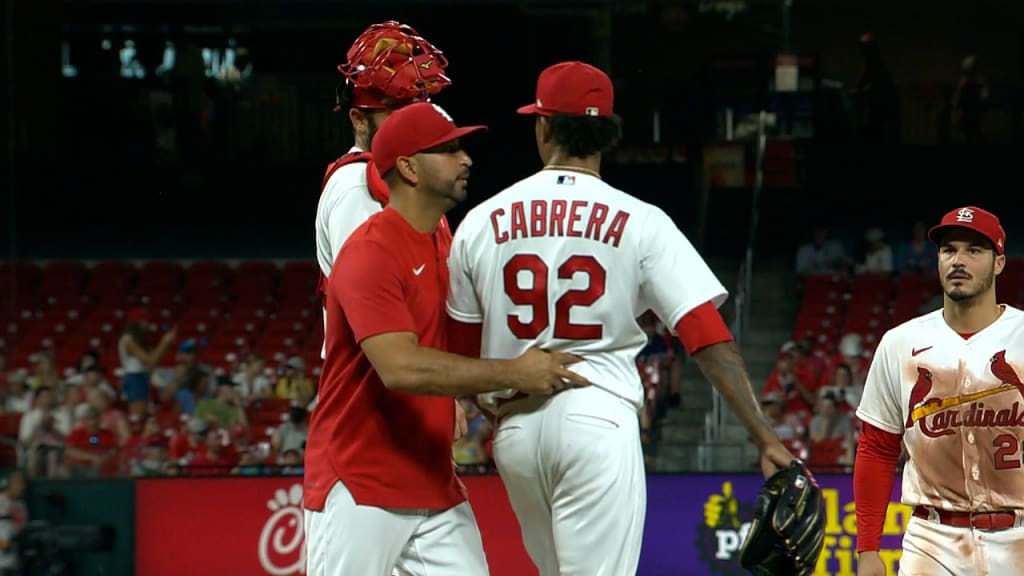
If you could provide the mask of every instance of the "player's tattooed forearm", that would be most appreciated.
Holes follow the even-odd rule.
[[[743,358],[733,342],[712,345],[699,351],[692,357],[704,375],[712,383],[750,432],[756,435],[757,429],[764,427],[770,428],[761,410],[753,390]]]
[[[732,389],[738,386],[750,391],[749,378],[743,360],[734,343],[728,342],[709,346],[697,352],[693,357],[698,366],[709,380],[718,387],[724,395],[726,391],[722,388]]]

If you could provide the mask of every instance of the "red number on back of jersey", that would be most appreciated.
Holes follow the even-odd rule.
[[[507,262],[503,270],[505,292],[515,305],[531,307],[532,319],[526,324],[519,315],[509,314],[507,319],[509,328],[516,337],[522,339],[535,339],[550,325],[549,313],[548,284],[549,268],[539,256],[531,254],[517,254]],[[573,324],[570,319],[571,308],[578,306],[591,306],[605,293],[606,271],[593,256],[573,255],[558,267],[558,278],[571,281],[579,272],[587,275],[587,284],[585,288],[567,290],[555,302],[554,338],[580,340],[603,338],[603,326],[599,324]],[[519,285],[519,274],[522,270],[530,273],[529,287],[524,288]]]

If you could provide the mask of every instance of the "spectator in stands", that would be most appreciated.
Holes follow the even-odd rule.
[[[82,391],[86,395],[93,390],[99,390],[108,396],[112,401],[118,399],[118,394],[116,390],[106,378],[106,373],[105,369],[97,365],[87,367],[81,380],[81,386],[79,387]],[[69,380],[68,384],[72,384]]]
[[[855,134],[864,152],[874,152],[886,149],[890,145],[899,142],[900,122],[899,96],[891,73],[883,61],[878,41],[872,33],[865,33],[860,36],[859,45],[862,62],[862,67],[853,92],[853,109]],[[874,155],[870,155],[865,158],[870,161]]]
[[[14,576],[22,574],[20,561],[17,547],[15,543],[18,535],[28,522],[28,511],[23,501],[26,484],[25,475],[18,469],[10,472],[4,480],[3,490],[0,494],[0,576]]]
[[[148,315],[144,310],[136,309],[129,312],[126,317],[126,324],[118,343],[118,350],[122,371],[122,391],[132,413],[143,414],[147,412],[150,398],[150,373],[158,364],[177,336],[176,329],[172,328],[164,333],[155,347],[149,347],[146,335],[148,331]]]
[[[95,408],[100,417],[100,426],[114,435],[118,447],[125,445],[132,434],[127,415],[121,410],[116,405],[109,397],[100,390],[94,389],[87,394],[86,400],[88,404]]]
[[[646,358],[658,358],[659,382],[668,382],[668,405],[677,407],[681,402],[678,373],[682,366],[676,366],[676,347],[672,345],[675,340],[664,330],[664,326],[653,312],[649,311],[640,317],[639,324],[647,335],[648,342],[638,355],[638,360],[642,361]]]
[[[251,352],[247,356],[245,361],[242,365],[240,371],[236,373],[233,379],[237,386],[242,399],[261,399],[271,397],[274,393],[274,383],[265,375],[266,363],[261,354]]]
[[[913,224],[911,239],[898,244],[894,263],[898,272],[902,274],[932,274],[937,268],[937,251],[932,243],[927,239],[927,228],[924,222],[918,221]]]
[[[779,353],[777,357],[776,367],[769,376],[763,388],[762,398],[773,393],[783,396],[786,406],[786,411],[806,422],[810,417],[817,397],[818,385],[807,373],[797,371],[791,355],[787,353]]]
[[[813,443],[817,443],[832,440],[842,440],[852,442],[854,430],[850,417],[840,412],[837,407],[837,398],[833,392],[827,390],[818,397],[816,413],[812,419],[809,429],[810,439]]]
[[[819,382],[818,390],[831,383],[833,373],[838,365],[844,364],[849,367],[853,386],[858,386],[862,389],[870,363],[870,358],[865,357],[863,347],[863,337],[856,333],[848,333],[841,337],[838,348],[838,352],[830,361]]]
[[[53,389],[46,387],[41,387],[35,390],[32,408],[25,412],[19,422],[19,430],[18,439],[23,445],[27,445],[28,440],[33,436],[45,416],[52,417],[54,409],[57,407],[57,401]]]
[[[54,410],[55,425],[60,433],[65,436],[69,434],[75,423],[75,413],[78,405],[86,402],[87,395],[81,386],[65,386],[63,396]]]
[[[209,366],[199,363],[198,358],[198,347],[196,341],[192,339],[188,339],[181,344],[178,349],[175,368],[177,377],[191,383],[193,391],[196,395],[196,399],[214,395],[216,390],[217,384],[214,372]]]
[[[278,463],[281,467],[280,474],[285,475],[302,475],[304,472],[302,452],[296,449],[290,449],[283,452],[280,457]]]
[[[284,399],[289,399],[301,405],[307,405],[313,397],[314,391],[312,381],[305,376],[305,361],[301,358],[296,356],[288,359],[285,365],[283,374],[275,388],[275,396]]]
[[[202,396],[202,390],[205,386],[206,376],[199,370],[188,369],[182,368],[176,376],[175,382],[172,386],[174,403],[177,411],[190,415],[194,414],[198,402]]]
[[[199,400],[193,417],[207,420],[212,425],[230,428],[237,424],[246,424],[246,417],[239,394],[234,382],[226,376],[218,377],[218,384],[216,394],[213,398],[203,398]]]
[[[116,464],[116,457],[118,446],[117,439],[113,433],[101,427],[99,411],[92,404],[81,404],[76,411],[76,424],[66,440],[64,462],[68,473],[72,478],[95,477],[102,471],[106,473],[114,471],[111,463]]]
[[[25,450],[25,463],[27,472],[31,477],[52,478],[60,476],[66,434],[57,429],[56,420],[53,413],[46,413],[24,442]]]
[[[155,415],[148,415],[143,419],[142,424],[137,430],[133,431],[131,435],[124,445],[123,450],[131,455],[133,458],[141,454],[141,449],[146,443],[149,438],[154,436],[163,437],[163,434],[159,420]]]
[[[305,407],[301,405],[291,407],[288,420],[277,428],[271,441],[271,446],[275,452],[282,453],[288,450],[296,449],[304,451],[308,432],[308,413]]]
[[[65,372],[65,383],[69,385],[81,385],[85,378],[86,371],[90,368],[98,365],[99,353],[94,350],[90,350],[81,355],[75,367],[71,373]]]
[[[196,454],[189,462],[187,466],[188,473],[192,475],[227,475],[240,462],[240,457],[234,449],[226,430],[220,427],[210,426],[205,435],[205,450]]]
[[[161,436],[148,436],[141,448],[141,458],[132,460],[131,463],[131,474],[134,476],[159,476],[165,474],[165,468],[168,462],[167,457],[167,440]]]
[[[797,416],[787,412],[785,398],[779,392],[773,392],[762,396],[762,404],[763,412],[782,441],[801,440],[805,439],[807,434],[805,423]]]
[[[792,357],[795,371],[804,373],[806,378],[812,379],[814,382],[818,382],[822,373],[825,369],[825,362],[821,357],[813,353],[813,341],[809,338],[804,338],[797,341],[787,341],[780,347],[780,352],[788,354]]]
[[[854,384],[852,372],[848,364],[843,363],[837,365],[833,371],[831,380],[826,387],[821,388],[821,395],[830,391],[836,400],[837,407],[840,412],[844,414],[854,413],[859,404],[860,399],[863,393],[863,385]]]
[[[957,131],[957,137],[963,142],[969,144],[979,144],[984,142],[984,136],[982,128],[982,120],[989,101],[989,90],[987,80],[979,71],[976,55],[971,54],[964,57],[961,64],[961,70],[951,103],[953,115],[953,124]]]
[[[169,451],[169,456],[180,463],[186,463],[196,456],[206,450],[206,435],[210,427],[206,421],[198,418],[191,418],[187,424],[184,432],[176,434],[171,440]]]
[[[4,404],[4,411],[24,413],[30,409],[32,405],[32,395],[27,386],[25,374],[17,371],[8,374],[8,392]]]
[[[829,240],[827,227],[819,226],[815,228],[813,240],[800,246],[797,253],[796,262],[796,273],[801,279],[809,275],[830,274],[838,272],[848,258],[842,244],[836,241]]]
[[[869,273],[891,273],[893,270],[893,256],[891,247],[885,240],[884,232],[879,228],[870,228],[865,233],[864,239],[866,244],[863,262],[857,266],[856,270],[858,274]]]
[[[52,390],[57,390],[61,388],[62,382],[58,373],[52,352],[40,352],[32,356],[31,360],[33,364],[33,374],[28,381],[29,390],[37,390],[44,387],[50,388]]]

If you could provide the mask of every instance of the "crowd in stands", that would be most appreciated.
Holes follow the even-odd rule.
[[[309,411],[314,408],[323,333],[320,304],[315,295],[316,269],[310,262],[244,262],[234,267],[214,261],[187,263],[165,261],[144,263],[102,262],[90,266],[80,262],[0,263],[0,398],[0,462],[22,466],[31,477],[70,478],[108,476],[301,473]],[[651,426],[667,405],[679,403],[677,347],[650,313],[640,320],[651,341],[637,361],[649,400],[641,418],[645,445],[650,439]],[[453,458],[465,473],[493,471],[490,446],[492,422],[471,402],[464,402],[470,431],[453,446]]]

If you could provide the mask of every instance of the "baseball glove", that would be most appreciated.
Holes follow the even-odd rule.
[[[766,481],[760,492],[754,517],[740,551],[740,565],[756,576],[808,576],[814,571],[823,546],[825,517],[821,492],[812,475],[798,459],[787,468],[779,471]]]

